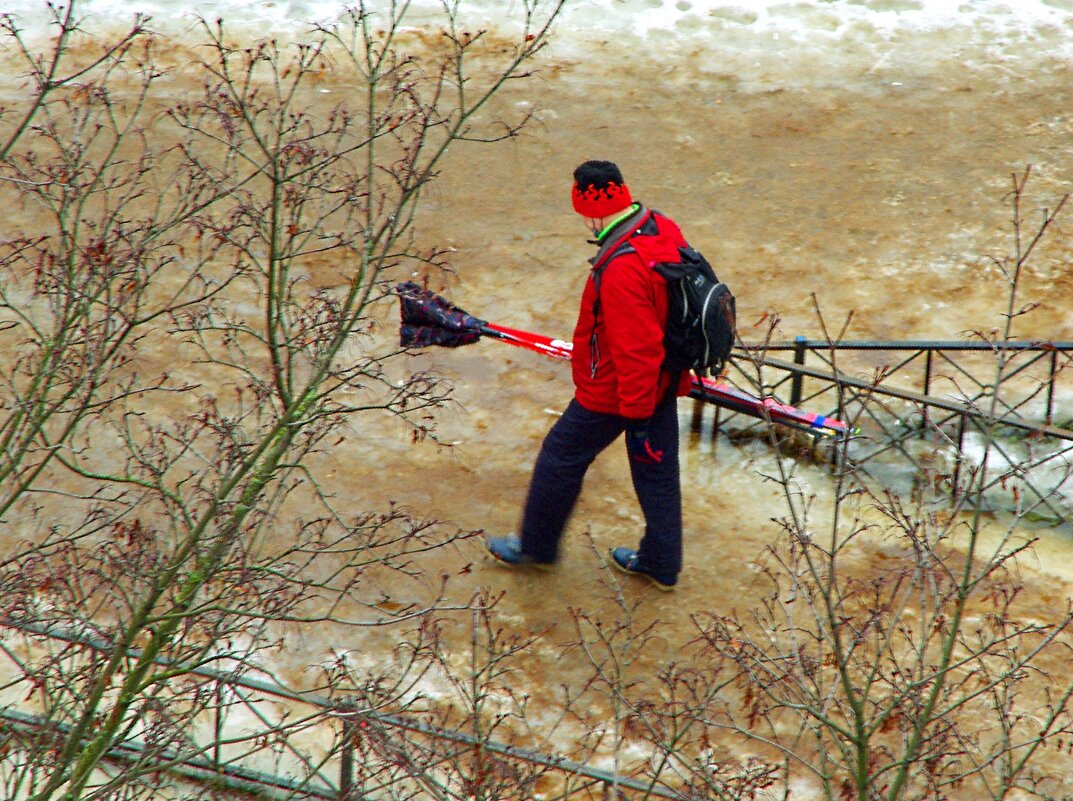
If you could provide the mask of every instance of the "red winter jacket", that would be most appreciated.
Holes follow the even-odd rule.
[[[664,355],[663,340],[668,308],[666,281],[651,267],[657,262],[679,260],[678,248],[687,245],[679,228],[671,219],[640,206],[635,212],[614,227],[603,239],[583,292],[580,311],[573,337],[572,370],[577,402],[590,411],[615,414],[634,419],[648,418],[667,391],[673,376],[660,370]],[[691,375],[686,371],[679,375],[676,396],[686,395],[690,391]],[[599,290],[594,277],[599,272]]]

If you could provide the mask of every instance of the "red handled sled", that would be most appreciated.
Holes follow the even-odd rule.
[[[438,346],[455,347],[475,342],[482,337],[488,337],[552,357],[569,360],[572,354],[572,342],[553,338],[484,321],[465,312],[438,295],[412,282],[397,285],[401,313],[400,341],[403,346],[414,347]],[[807,432],[815,436],[844,437],[850,433],[847,425],[838,419],[805,411],[771,398],[759,398],[719,380],[694,376],[690,397],[717,404],[733,411]]]

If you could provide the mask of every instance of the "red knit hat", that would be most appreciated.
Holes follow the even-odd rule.
[[[573,207],[577,213],[584,217],[598,219],[608,217],[629,207],[633,202],[628,188],[617,165],[609,161],[590,161],[583,162],[574,172],[574,181],[571,194]]]

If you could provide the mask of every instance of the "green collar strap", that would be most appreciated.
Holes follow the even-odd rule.
[[[625,219],[636,212],[642,204],[634,202],[627,209],[606,226],[597,234],[596,239],[597,244],[602,244],[604,240],[612,229]]]

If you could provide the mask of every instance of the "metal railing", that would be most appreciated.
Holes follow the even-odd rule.
[[[738,348],[729,381],[752,393],[839,418],[859,431],[847,450],[854,469],[875,479],[896,464],[920,472],[924,463],[933,461],[936,448],[948,450],[951,456],[951,486],[956,489],[965,459],[967,438],[973,434],[998,431],[1003,435],[990,442],[996,455],[1010,470],[998,470],[984,492],[1008,481],[1012,472],[1042,514],[1063,522],[1070,519],[1068,505],[1055,491],[1068,474],[1073,430],[1055,424],[1059,401],[1073,396],[1073,342],[1018,341],[994,344],[966,341],[844,341],[835,343],[801,338]],[[1005,362],[999,393],[993,397],[999,355]],[[732,411],[715,424],[728,427],[742,423]],[[770,355],[790,351],[792,361]],[[747,419],[741,427],[755,427],[759,423]],[[695,409],[695,425],[701,414]]]
[[[153,663],[216,685],[215,696],[221,698],[223,689],[264,723],[265,730],[280,734],[263,704],[280,702],[313,710],[289,724],[318,746],[316,755],[297,739],[283,738],[282,749],[290,750],[292,770],[282,774],[257,768],[238,759],[221,756],[219,743],[226,726],[223,718],[237,701],[219,702],[210,710],[215,719],[207,722],[215,734],[216,743],[198,744],[191,739],[188,749],[150,749],[146,743],[130,737],[116,743],[107,751],[107,759],[116,763],[146,760],[183,780],[196,783],[208,782],[235,793],[260,797],[312,798],[330,801],[354,801],[371,795],[367,788],[359,793],[353,780],[358,756],[354,741],[358,735],[369,736],[371,727],[380,732],[409,734],[456,746],[461,750],[440,755],[441,761],[472,752],[525,764],[555,774],[567,788],[558,798],[624,798],[628,792],[673,801],[682,801],[686,795],[653,779],[640,779],[619,775],[575,760],[473,736],[459,730],[432,725],[416,719],[356,706],[353,702],[312,692],[294,690],[275,682],[243,676],[204,666],[180,665],[158,656]],[[51,627],[10,620],[0,622],[2,628],[100,653],[110,653],[113,647],[103,640]],[[74,730],[70,725],[10,706],[0,709],[0,718],[6,726],[24,730],[66,734]],[[421,770],[435,769],[435,762],[425,761]],[[127,652],[131,659],[142,656],[137,648]],[[243,739],[256,739],[257,733],[244,733]],[[9,648],[0,647],[10,657]],[[558,796],[547,794],[549,801]]]

